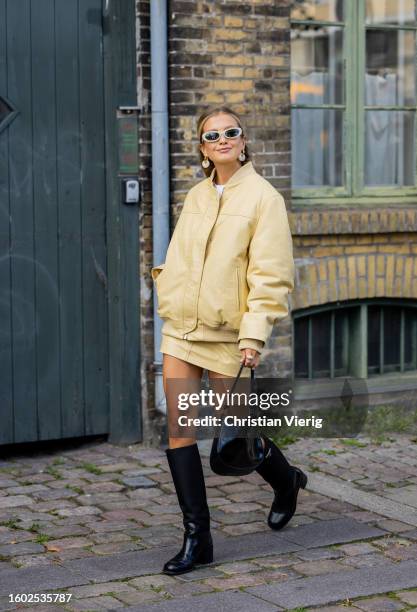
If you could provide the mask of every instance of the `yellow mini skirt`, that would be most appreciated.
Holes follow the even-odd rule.
[[[238,347],[238,343],[232,342],[192,341],[162,334],[162,339],[160,348],[160,352],[171,355],[189,363],[199,366],[204,369],[228,376],[235,377],[238,373],[240,366],[240,362],[242,355]],[[250,377],[250,367],[244,367],[239,377]]]

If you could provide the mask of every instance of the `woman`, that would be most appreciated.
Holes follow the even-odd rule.
[[[242,376],[250,376],[250,368],[257,368],[263,347],[271,332],[274,323],[288,314],[287,294],[293,289],[294,271],[291,235],[283,197],[269,182],[256,172],[250,160],[246,138],[239,116],[228,107],[217,107],[203,114],[198,121],[200,160],[206,176],[188,192],[168,248],[165,263],[151,269],[158,296],[158,313],[164,321],[162,329],[163,381],[167,401],[168,421],[174,422],[178,411],[175,392],[167,384],[167,379],[187,379],[187,385],[200,384],[203,368],[208,370],[210,380],[236,377],[241,363],[249,368],[242,371]],[[182,513],[185,530],[183,546],[179,552],[163,566],[164,574],[179,574],[192,570],[196,564],[210,563],[214,558],[203,470],[196,440],[191,438],[170,437],[166,454]],[[308,478],[300,469],[290,465],[282,453],[269,439],[265,438],[266,458],[257,471],[272,487],[275,494],[268,520],[269,527],[280,530],[294,515],[299,487],[305,487]]]

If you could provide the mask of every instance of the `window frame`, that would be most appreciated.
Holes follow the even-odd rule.
[[[417,20],[415,25],[395,24],[365,24],[366,7],[364,0],[349,0],[345,5],[344,21],[304,20],[290,19],[290,26],[300,24],[309,25],[314,24],[326,26],[343,27],[345,31],[342,54],[345,78],[345,97],[344,104],[319,105],[290,104],[290,109],[303,108],[345,108],[343,124],[344,162],[344,173],[345,187],[292,187],[292,199],[295,205],[304,206],[338,204],[363,206],[404,204],[409,203],[415,204],[417,200],[417,98],[415,106],[382,106],[374,107],[364,105],[364,77],[366,65],[366,29],[415,31],[415,71],[417,88]],[[364,185],[365,129],[365,111],[373,108],[388,110],[413,110],[415,114],[414,129],[414,140],[416,151],[415,186],[384,186],[370,187]]]

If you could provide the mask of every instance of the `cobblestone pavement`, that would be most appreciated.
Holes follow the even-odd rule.
[[[257,474],[241,478],[215,476],[209,469],[207,455],[208,443],[201,445],[215,544],[215,563],[179,577],[170,577],[159,573],[164,561],[177,551],[182,541],[182,522],[164,451],[136,445],[124,447],[98,441],[59,451],[38,453],[30,456],[13,456],[0,461],[0,610],[100,610],[127,609],[144,612],[212,610],[221,611],[318,610],[329,612],[346,609],[381,612],[417,609],[417,438],[397,434],[378,442],[366,438],[298,440],[284,450],[289,461],[305,470],[309,477],[308,487],[300,492],[297,513],[283,530],[271,533],[265,521],[273,495],[270,489]],[[32,594],[50,595],[51,603],[20,603]]]

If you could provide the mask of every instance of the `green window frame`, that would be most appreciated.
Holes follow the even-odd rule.
[[[417,303],[412,300],[377,298],[375,299],[346,301],[298,310],[293,313],[294,362],[293,364],[294,378],[300,380],[346,377],[369,378],[391,373],[417,372]]]
[[[364,206],[413,203],[417,203],[417,162],[414,171],[414,186],[368,186],[364,185],[365,139],[365,112],[378,108],[378,112],[391,111],[414,111],[414,153],[416,160],[417,134],[417,105],[405,106],[365,106],[364,101],[364,89],[366,61],[366,30],[404,30],[416,32],[415,39],[415,58],[414,69],[417,76],[417,21],[412,25],[403,23],[393,24],[376,24],[366,23],[366,0],[345,0],[344,4],[344,20],[333,21],[290,18],[290,26],[323,26],[340,27],[344,30],[343,49],[344,83],[343,89],[344,97],[342,104],[291,104],[291,112],[296,109],[339,109],[343,111],[343,178],[344,186],[292,187],[292,199],[295,205],[316,205],[343,204]],[[301,3],[294,1],[294,7]],[[293,157],[292,164],[297,163]]]

